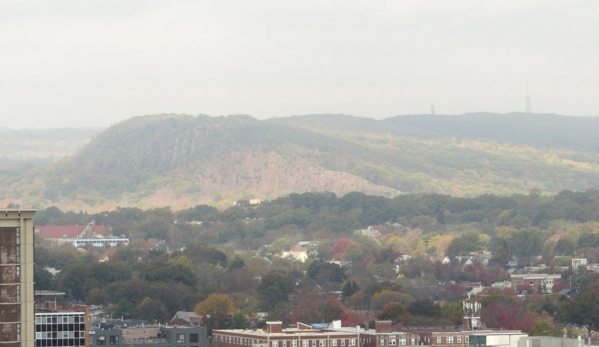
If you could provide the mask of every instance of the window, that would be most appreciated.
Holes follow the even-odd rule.
[[[66,317],[63,317],[63,323],[68,323],[68,317],[64,316]]]
[[[18,246],[16,246],[16,263],[20,263],[20,247]]]
[[[19,302],[21,301],[20,296],[20,285],[17,285],[16,288],[16,301]]]
[[[17,341],[21,341],[21,324],[19,323],[16,324],[17,335],[16,339]],[[17,229],[18,231],[18,228]]]
[[[36,338],[37,340],[42,339],[42,333],[40,332],[36,332]]]
[[[398,340],[394,339],[389,339],[389,344],[390,346],[394,346],[396,345],[396,341]]]
[[[302,343],[302,347],[308,347],[309,345],[309,341],[307,340],[303,340]]]
[[[464,338],[464,342],[467,343],[469,342],[469,336],[465,336]]]
[[[118,345],[119,343],[119,336],[117,335],[111,335],[110,338],[110,345]]]
[[[36,324],[41,324],[41,318],[40,317],[36,317]]]
[[[446,343],[453,343],[453,336],[447,336],[446,339]]]
[[[437,343],[440,344],[441,342],[441,337],[437,337]]]
[[[272,347],[278,347],[278,341],[272,341]]]
[[[380,339],[379,344],[380,346],[384,346],[385,344],[385,339]]]
[[[355,346],[356,344],[356,340],[357,339],[353,338],[351,339],[350,340],[350,346]]]
[[[106,337],[104,336],[97,336],[96,339],[96,345],[105,345],[106,339]]]
[[[19,245],[20,245],[20,228],[16,228],[16,244]]]
[[[283,341],[282,343],[282,347],[287,347],[287,341]]]
[[[405,338],[401,338],[400,341],[400,345],[406,345],[406,339]]]
[[[320,340],[320,344],[318,344],[322,347],[326,346],[327,344],[326,345],[326,340]]]
[[[63,331],[62,334],[62,338],[68,338],[69,336],[69,332],[67,331]]]
[[[330,341],[330,346],[335,347],[337,346],[337,340],[335,339],[331,340]]]
[[[190,336],[189,341],[190,343],[199,342],[199,334],[195,333],[191,333]]]
[[[345,339],[341,339],[341,346],[345,346]]]
[[[415,345],[415,338],[411,338],[411,345]]]
[[[20,279],[21,272],[20,270],[20,266],[16,266],[16,273],[17,281],[21,280]]]
[[[176,343],[185,343],[185,334],[176,334]]]
[[[297,347],[297,340],[292,340],[291,343],[291,347]]]
[[[457,336],[457,343],[461,343],[461,336]]]
[[[317,345],[316,340],[312,340],[311,346],[312,345],[314,347]]]

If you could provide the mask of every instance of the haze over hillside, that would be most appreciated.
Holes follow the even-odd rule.
[[[73,153],[87,143],[88,143],[93,136],[102,131],[102,128],[66,128],[44,129],[14,129],[0,128],[0,164],[5,165],[13,165],[27,162],[35,164],[53,162]]]
[[[293,192],[330,191],[340,194],[351,191],[390,196],[407,192],[443,193],[458,196],[472,196],[487,193],[507,195],[537,189],[554,193],[564,189],[583,190],[599,186],[599,119],[534,114],[494,114],[482,113],[457,116],[436,116],[424,115],[400,116],[379,120],[341,115],[313,115],[271,119],[262,121],[243,115],[223,117],[176,115],[160,115],[136,117],[108,128],[71,156],[53,164],[1,173],[6,184],[0,188],[0,197],[6,203],[14,201],[24,206],[41,207],[52,204],[67,208],[97,210],[120,206],[171,206],[181,208],[203,203],[226,206],[241,198],[270,199]]]

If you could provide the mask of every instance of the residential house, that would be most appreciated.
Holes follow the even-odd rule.
[[[554,286],[561,283],[561,274],[511,274],[511,287],[519,292],[524,290],[531,291],[536,291],[540,289],[543,292],[552,292]]]

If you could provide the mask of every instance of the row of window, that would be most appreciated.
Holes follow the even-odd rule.
[[[85,319],[83,315],[72,315],[62,316],[53,315],[49,316],[36,316],[36,324],[51,324],[64,323],[84,323]]]
[[[247,338],[236,337],[220,335],[216,337],[216,341],[227,343],[245,345],[250,345],[253,343],[263,343],[266,341]],[[323,347],[327,346],[327,340],[325,339],[311,340],[307,339],[305,340],[301,340],[301,347],[317,347],[315,346]],[[294,347],[298,347],[298,340],[291,340],[288,346],[288,341],[285,340],[281,341],[271,341],[271,347]],[[356,341],[355,337],[350,339],[339,339],[341,347],[346,346],[346,340],[349,346],[356,346]],[[329,346],[333,347],[337,347],[337,343],[338,339],[329,340]]]
[[[51,339],[62,338],[60,339],[69,338],[84,338],[85,336],[85,332],[83,331],[63,331],[59,332],[53,331],[55,332],[36,332],[36,339]]]
[[[399,344],[399,345],[404,346],[407,344],[407,340],[406,338],[402,338],[396,339],[391,338],[387,341],[389,342],[389,346],[395,346]],[[386,342],[386,340],[385,339],[382,339],[378,341],[380,346],[385,346]],[[410,345],[414,345],[417,343],[416,342],[415,338],[411,338],[410,341]]]
[[[193,333],[189,334],[189,342],[191,343],[195,343],[199,342],[199,334],[197,333]],[[184,333],[179,333],[181,334],[176,334],[176,343],[185,343],[185,339],[186,337]]]
[[[76,339],[71,338],[67,339],[53,339],[51,340],[45,339],[35,340],[36,347],[85,347],[86,343],[84,338]]]
[[[109,341],[110,345],[118,345],[120,340],[118,335],[112,335],[110,336],[109,337]],[[106,336],[97,336],[96,339],[96,345],[105,345],[106,343]]]
[[[446,336],[445,339],[445,343],[462,343],[462,337],[462,335],[455,336],[455,342],[454,340],[454,336]],[[443,343],[443,337],[437,335],[436,339],[436,343],[439,344]],[[469,336],[464,336],[464,343],[468,343],[469,341]],[[431,342],[429,337],[426,338],[426,342],[430,343]]]
[[[318,346],[323,347],[327,346],[327,339],[320,339],[318,340],[301,340],[302,344],[302,347],[310,347],[308,346],[316,347],[318,342]],[[330,339],[330,346],[334,347],[337,346],[337,339]],[[351,338],[353,339],[349,339],[349,346],[356,346],[356,339]],[[297,347],[298,340],[290,340],[291,347]],[[345,346],[347,339],[340,339],[340,346]],[[272,341],[272,347],[279,347],[279,341]],[[281,341],[281,347],[287,347],[287,341]]]

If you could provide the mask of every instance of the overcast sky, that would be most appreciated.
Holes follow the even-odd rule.
[[[429,113],[434,103],[438,114],[458,114],[477,111],[500,112],[524,111],[527,82],[532,96],[533,112],[554,113],[576,116],[599,116],[599,1],[504,0],[496,1],[348,1],[261,1],[121,1],[42,1],[0,1],[0,127],[21,128],[80,126],[108,126],[133,116],[162,113],[207,114],[211,115],[248,114],[258,118],[319,113],[341,113],[382,119],[393,115]]]

